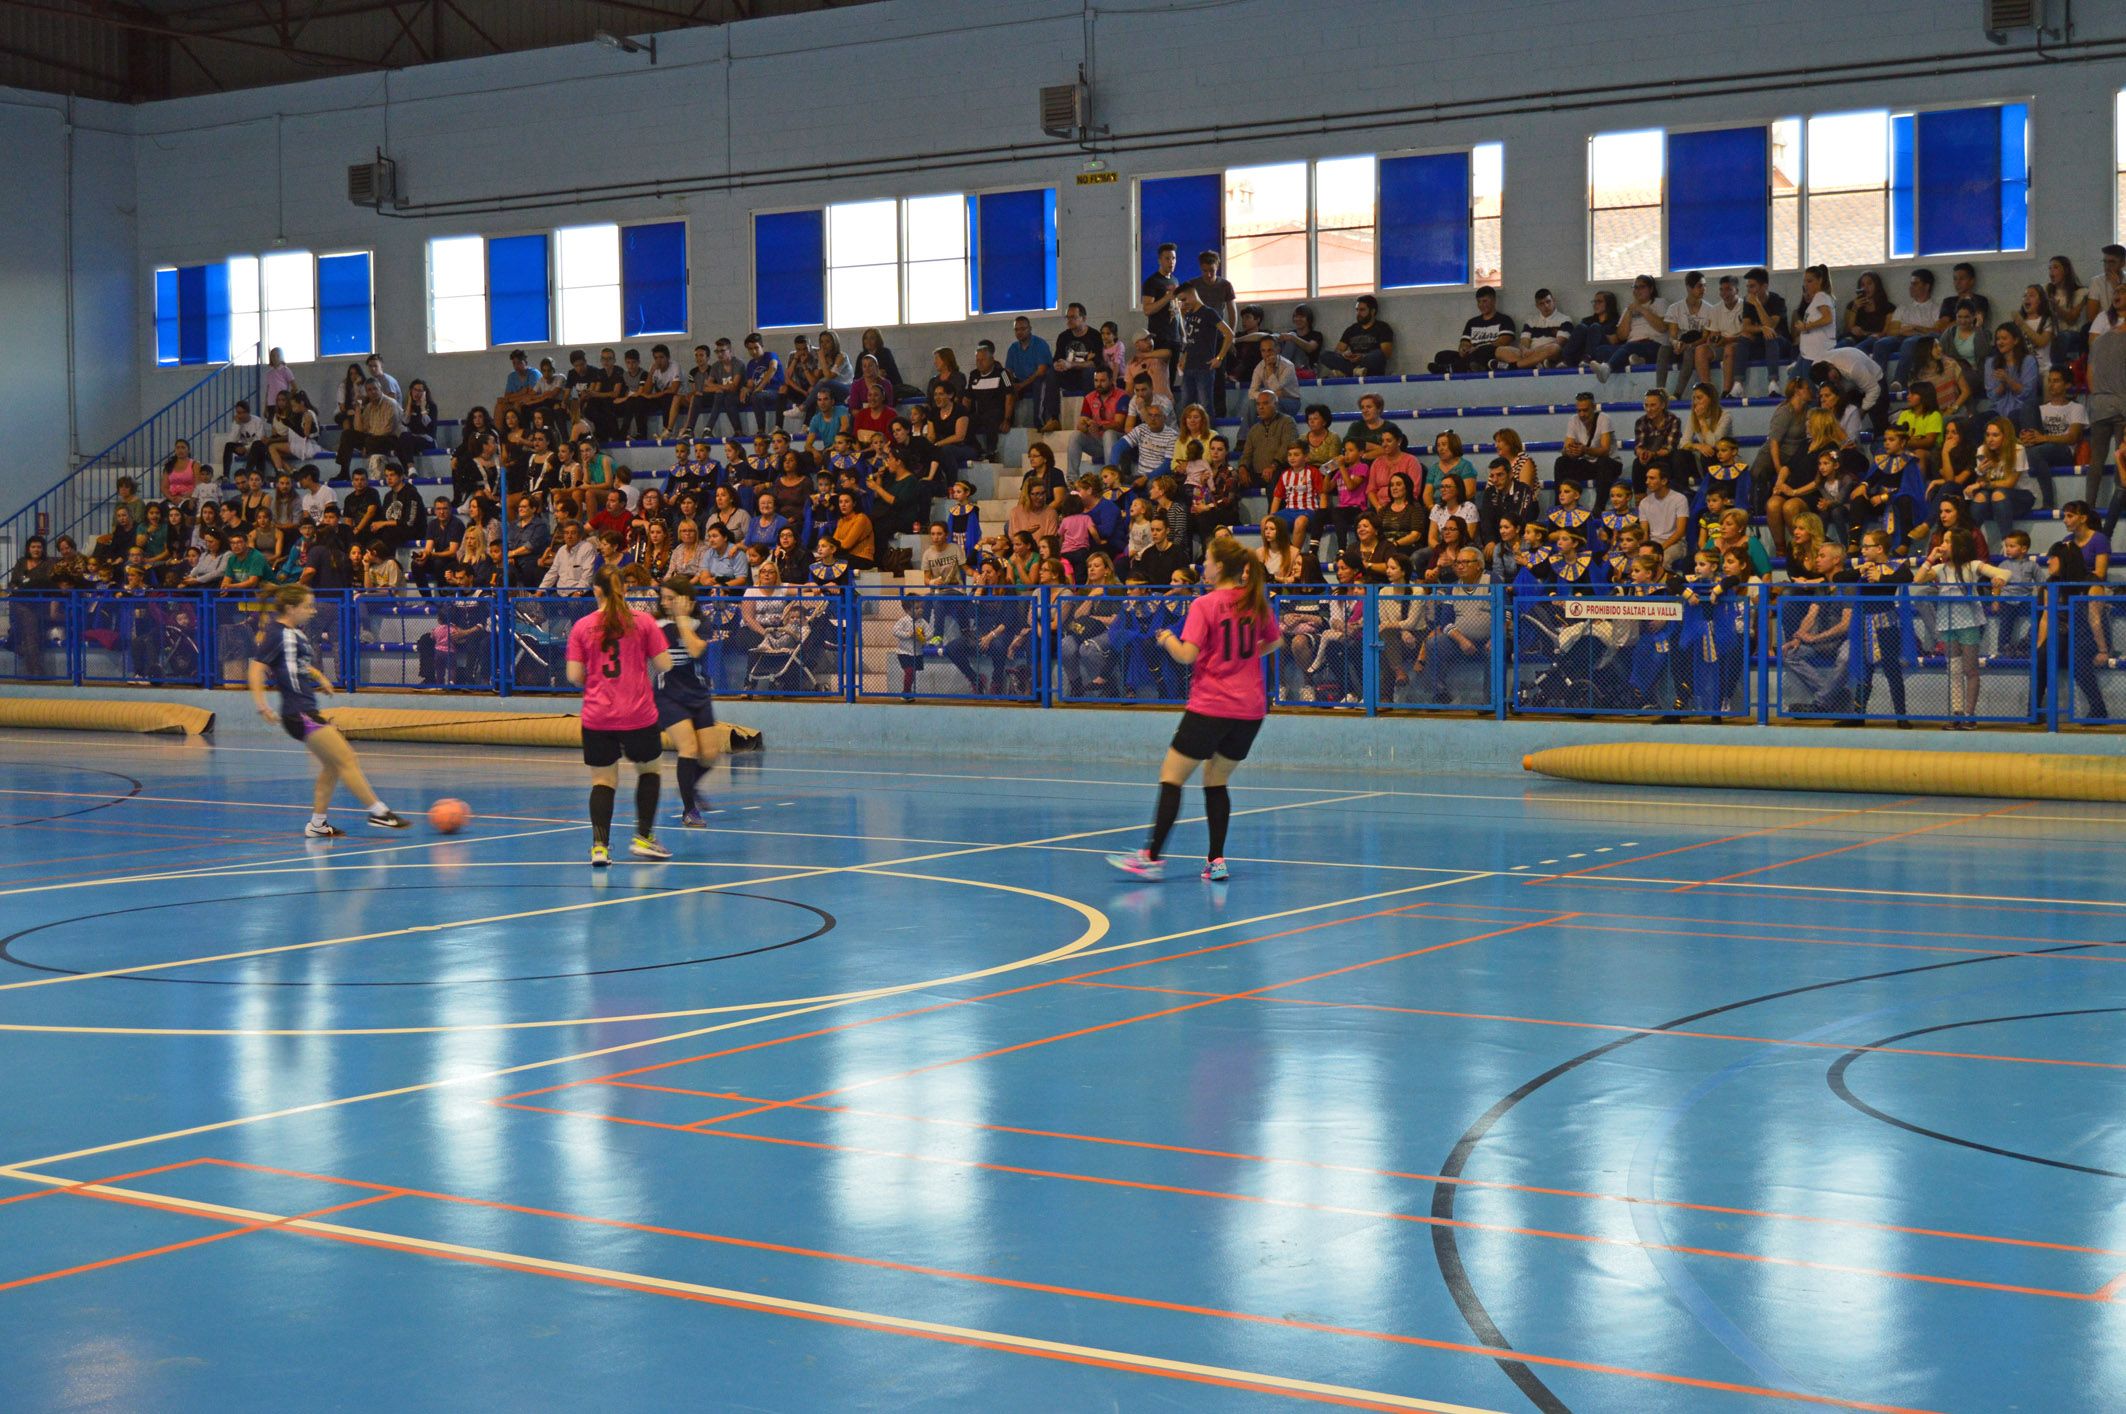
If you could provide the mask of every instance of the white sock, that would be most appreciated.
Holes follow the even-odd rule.
[[[327,823],[327,817],[325,813],[321,812],[313,812],[310,823],[313,825],[323,825]]]
[[[373,817],[380,817],[389,813],[389,807],[379,798],[375,803],[370,806],[368,812]]]

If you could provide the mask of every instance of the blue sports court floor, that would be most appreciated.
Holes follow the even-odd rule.
[[[1056,760],[999,766],[882,754],[856,768],[776,751],[718,774],[711,832],[670,834],[675,862],[588,870],[581,769],[564,753],[365,746],[363,757],[393,804],[462,795],[479,817],[463,836],[366,834],[305,848],[308,762],[296,748],[0,734],[0,1403],[12,1410],[516,1409],[1273,1410],[1305,1403],[1387,1410],[1753,1411],[1797,1408],[2086,1411],[2126,1401],[2126,914],[2119,884],[2126,809],[2052,803],[1655,792],[1447,774],[1244,774],[1236,794],[1233,883],[1136,884],[1098,858],[1139,839],[1151,775]]]

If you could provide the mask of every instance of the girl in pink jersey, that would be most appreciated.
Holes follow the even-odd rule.
[[[1179,635],[1162,629],[1156,642],[1177,662],[1194,667],[1187,706],[1162,767],[1155,819],[1146,847],[1134,852],[1106,856],[1111,866],[1149,881],[1164,878],[1163,847],[1179,812],[1183,788],[1200,764],[1209,841],[1203,879],[1221,883],[1230,877],[1223,853],[1230,812],[1228,782],[1236,766],[1245,759],[1268,711],[1262,659],[1277,648],[1282,632],[1269,603],[1264,566],[1222,530],[1208,545],[1205,570],[1214,587],[1192,603]]]
[[[603,868],[610,863],[608,842],[615,803],[618,763],[623,755],[635,766],[637,830],[629,852],[650,861],[669,859],[672,853],[655,838],[654,827],[659,794],[662,741],[651,673],[669,671],[673,663],[663,633],[650,616],[628,605],[620,570],[610,567],[597,577],[598,611],[575,622],[566,644],[568,680],[584,690],[581,724],[584,761],[591,769],[590,809],[593,833],[591,864]]]

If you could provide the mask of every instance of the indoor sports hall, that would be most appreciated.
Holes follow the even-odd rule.
[[[340,1409],[1738,1411],[2096,1411],[2126,1407],[2126,733],[2126,596],[2110,566],[2126,495],[2126,15],[2062,0],[1705,12],[1689,5],[1235,0],[610,0],[553,10],[481,0],[0,4],[0,381],[0,1294],[0,1408],[25,1412]]]

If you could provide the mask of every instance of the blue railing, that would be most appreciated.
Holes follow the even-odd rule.
[[[1358,586],[1277,592],[1273,599],[1286,636],[1263,670],[1276,705],[1368,715],[1447,711],[1522,717],[1603,717],[2045,727],[2126,725],[2126,597],[2101,584],[1965,590],[1949,586],[1763,586],[1672,595],[1472,587]],[[791,588],[701,599],[702,669],[723,697],[1174,706],[1186,700],[1190,675],[1155,643],[1159,629],[1179,627],[1195,591],[1107,588],[978,591]],[[584,596],[467,591],[322,594],[311,632],[323,670],[343,689],[564,695],[567,629],[591,608]],[[241,685],[263,605],[248,592],[99,590],[0,597],[0,681],[202,687]]]
[[[187,441],[195,458],[204,464],[213,462],[219,472],[217,444],[237,402],[247,402],[259,413],[259,368],[247,365],[226,365],[215,369],[103,450],[83,460],[71,473],[0,524],[0,564],[13,564],[30,535],[88,537],[92,528],[107,529],[120,478],[132,478],[143,500],[162,500],[161,469],[180,439]]]

